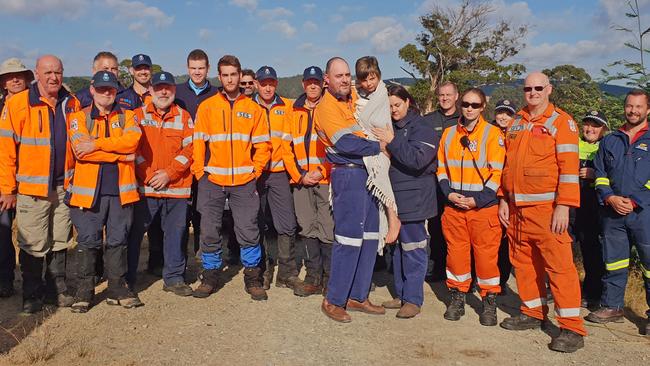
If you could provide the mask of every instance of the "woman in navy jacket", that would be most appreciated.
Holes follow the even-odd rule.
[[[424,122],[413,98],[404,87],[396,85],[388,88],[393,127],[388,126],[384,129],[372,129],[375,135],[385,147],[391,158],[390,178],[398,209],[398,215],[402,224],[399,236],[399,243],[395,249],[393,257],[394,281],[398,297],[381,305],[387,308],[400,309],[397,314],[397,318],[411,318],[418,314],[423,302],[423,287],[427,266],[427,253],[428,237],[424,220],[437,216],[435,165],[438,139],[433,128]]]

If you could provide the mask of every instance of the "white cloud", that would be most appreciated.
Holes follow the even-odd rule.
[[[285,37],[290,38],[294,36],[297,32],[296,28],[290,25],[288,21],[284,20],[277,21],[273,21],[266,24],[262,26],[262,30],[271,31],[282,33]]]
[[[310,13],[316,8],[316,4],[312,3],[307,3],[302,5],[303,8],[306,13]]]
[[[229,4],[239,7],[243,8],[249,11],[253,11],[257,8],[258,4],[258,0],[229,0]]]
[[[315,44],[308,42],[300,45],[296,48],[300,51],[307,52],[311,52],[316,50]]]
[[[369,40],[374,52],[383,53],[398,49],[408,39],[409,35],[402,24],[392,17],[374,17],[368,20],[353,22],[344,27],[338,34],[337,41],[342,44],[353,43]]]
[[[210,29],[205,28],[201,28],[200,30],[199,28],[198,35],[199,39],[203,40],[204,41],[208,40],[212,37],[213,33]]]
[[[289,17],[293,15],[293,12],[285,8],[281,7],[276,7],[278,8],[268,9],[261,9],[257,11],[257,15],[262,18],[268,20],[270,20],[280,18],[284,18]]]
[[[174,16],[169,16],[156,6],[149,6],[140,1],[116,0],[103,0],[106,6],[115,12],[115,19],[119,21],[123,20],[132,22],[128,25],[128,29],[146,39],[148,39],[150,26],[152,25],[157,28],[161,28],[169,26],[174,22]]]
[[[329,17],[329,21],[332,23],[337,23],[342,22],[344,18],[342,15],[338,14],[334,14]]]
[[[315,23],[311,21],[307,21],[303,23],[303,28],[305,31],[312,32],[316,32],[318,29],[318,25]]]
[[[87,9],[88,2],[83,0],[0,0],[0,5],[3,15],[16,15],[31,18],[38,18],[46,16],[56,16],[67,20],[72,19],[78,19]]]

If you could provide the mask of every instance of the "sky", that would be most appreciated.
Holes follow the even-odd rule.
[[[385,1],[381,0],[277,1],[253,0],[174,0],[162,1],[140,0],[0,0],[0,61],[10,57],[20,57],[30,69],[39,55],[51,53],[62,57],[66,76],[90,75],[92,59],[98,51],[107,50],[115,52],[120,60],[138,53],[146,53],[165,70],[178,75],[186,73],[186,54],[194,48],[201,48],[207,52],[213,64],[224,54],[233,54],[239,57],[243,66],[254,70],[263,65],[272,65],[280,76],[294,76],[310,65],[324,66],[327,59],[333,56],[342,56],[352,64],[360,56],[373,55],[378,58],[384,78],[410,76],[400,68],[410,68],[398,57],[398,50],[407,43],[415,43],[416,36],[423,31],[418,19],[436,7],[457,7],[460,0]],[[494,10],[490,16],[491,21],[505,20],[514,26],[522,24],[528,26],[529,32],[522,41],[526,45],[518,55],[507,61],[522,63],[530,71],[568,63],[584,68],[595,78],[601,77],[600,69],[621,58],[636,60],[639,56],[625,47],[623,43],[634,40],[629,33],[614,30],[615,26],[635,26],[626,15],[626,0],[483,0],[490,2]],[[644,29],[650,25],[650,0],[639,0],[641,11]],[[213,68],[209,76],[217,75]]]

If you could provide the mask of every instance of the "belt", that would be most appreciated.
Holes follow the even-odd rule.
[[[352,168],[365,169],[365,166],[357,164],[352,163],[348,163],[342,164],[334,163],[336,164],[332,164],[332,168]]]

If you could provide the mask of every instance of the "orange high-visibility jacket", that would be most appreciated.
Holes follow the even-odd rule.
[[[314,121],[313,122],[314,111],[306,106],[306,95],[304,94],[294,102],[293,107],[286,119],[288,125],[285,129],[289,131],[289,135],[290,139],[285,139],[284,154],[285,167],[291,178],[291,183],[297,184],[301,181],[303,175],[312,170],[318,170],[323,176],[319,184],[329,184],[329,173],[331,169],[331,165],[326,159],[325,145],[318,138]]]
[[[0,194],[13,194],[17,192],[21,194],[42,197],[48,197],[52,168],[53,140],[51,134],[53,121],[49,119],[55,114],[63,114],[80,110],[80,102],[63,88],[59,93],[59,99],[63,98],[59,108],[55,110],[56,106],[51,105],[47,98],[39,96],[35,85],[11,97],[7,102],[0,118],[0,184]],[[67,187],[74,165],[74,161],[69,142],[66,143],[65,178],[64,187]]]
[[[193,139],[193,160],[192,171],[198,180],[207,172],[210,181],[218,185],[227,186],[243,185],[260,176],[271,155],[271,146],[268,123],[263,108],[250,98],[242,94],[234,101],[232,106],[222,91],[200,103],[197,111]],[[209,159],[206,163],[206,152],[209,152]]]
[[[141,134],[134,112],[129,110],[122,110],[117,107],[106,116],[98,115],[91,117],[91,106],[81,111],[68,114],[69,127],[68,134],[71,145],[77,145],[81,137],[90,136],[95,138],[96,151],[76,160],[73,177],[68,188],[71,195],[69,205],[84,208],[91,208],[94,204],[99,176],[101,163],[106,162],[116,162],[118,169],[118,177],[120,201],[122,205],[139,201],[140,197],[137,188],[134,161],[127,161],[127,155],[135,154]],[[88,127],[90,117],[94,120],[93,126],[89,132]],[[106,132],[106,119],[109,126],[109,137],[104,137]]]
[[[135,163],[140,193],[148,197],[189,198],[191,193],[192,176],[190,170],[193,148],[192,144],[193,134],[193,122],[189,113],[175,104],[170,105],[170,110],[164,115],[157,113],[153,102],[134,110],[137,117],[142,134],[136,154]],[[166,188],[157,191],[146,184],[152,178],[155,172],[162,169],[166,170],[171,181]]]
[[[502,177],[502,189],[498,196],[507,198],[512,203],[518,206],[525,206],[543,203],[555,203],[574,207],[578,207],[580,203],[579,180],[579,151],[578,147],[579,137],[577,125],[570,115],[550,103],[544,113],[533,119],[526,108],[520,111],[515,119],[508,128],[506,134],[506,161]]]
[[[481,116],[472,131],[468,131],[460,122],[455,126],[445,129],[442,135],[438,152],[438,160],[437,177],[444,194],[448,195],[452,190],[465,195],[474,197],[479,208],[490,202],[495,203],[496,194],[501,182],[501,175],[504,163],[505,151],[503,138],[500,129],[488,123]],[[464,147],[460,141],[466,137],[468,146]],[[485,191],[486,187],[492,191]]]
[[[271,144],[272,146],[271,157],[264,170],[272,172],[278,172],[285,171],[284,152],[285,141],[288,141],[290,132],[286,123],[286,119],[292,108],[292,102],[285,98],[276,95],[272,107],[269,109],[262,105],[261,98],[257,93],[253,98],[263,109],[266,113],[269,127]]]

